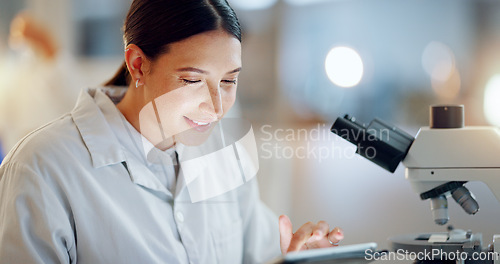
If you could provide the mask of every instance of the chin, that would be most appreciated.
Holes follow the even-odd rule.
[[[207,141],[213,130],[217,125],[217,122],[213,122],[210,126],[206,131],[199,131],[193,128],[191,128],[180,133],[175,136],[177,141],[187,146],[197,146],[201,145]]]

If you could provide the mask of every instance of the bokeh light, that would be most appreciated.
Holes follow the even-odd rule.
[[[449,76],[447,80],[443,81],[436,79],[431,79],[431,84],[434,91],[437,96],[443,103],[447,101],[451,102],[459,95],[461,86],[461,78],[458,69],[452,67],[452,71]]]
[[[356,85],[361,81],[363,74],[363,62],[359,54],[354,49],[347,47],[334,47],[327,55],[325,61],[325,68],[328,78],[336,85],[343,87],[352,87]]]
[[[434,80],[444,82],[448,80],[453,72],[455,67],[455,62],[454,55],[450,48],[444,44],[436,41],[431,41],[425,48],[422,55],[422,65],[427,74]]]
[[[500,74],[497,74],[490,79],[487,84],[485,89],[484,98],[484,111],[487,121],[491,124],[496,126],[500,126]]]

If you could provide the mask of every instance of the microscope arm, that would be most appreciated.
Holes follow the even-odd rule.
[[[421,194],[447,182],[454,181],[480,181],[485,183],[500,202],[500,129],[493,127],[467,127],[455,129],[430,129],[424,126],[418,133],[402,164],[406,167],[406,179],[411,183],[412,187],[416,193]]]

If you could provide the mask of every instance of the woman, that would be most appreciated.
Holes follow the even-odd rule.
[[[275,217],[259,200],[256,180],[252,180],[235,189],[199,202],[190,200],[189,179],[182,176],[185,168],[175,165],[187,144],[199,145],[234,103],[237,79],[241,66],[240,28],[236,16],[225,0],[134,0],[124,25],[125,64],[105,88],[83,91],[73,111],[57,120],[33,132],[19,143],[6,158],[0,169],[0,259],[9,263],[76,263],[262,263],[279,254],[279,243],[282,253],[316,247],[330,247],[344,237],[339,229],[330,230],[325,222],[307,223],[294,233],[289,218],[281,215],[277,226]]]

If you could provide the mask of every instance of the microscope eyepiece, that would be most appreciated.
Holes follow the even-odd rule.
[[[392,173],[395,171],[398,165],[405,157],[414,139],[412,136],[401,130],[378,119],[374,119],[367,127],[363,124],[356,122],[355,118],[347,115],[342,118],[337,118],[330,131],[356,145],[357,149],[356,153],[366,158]]]

